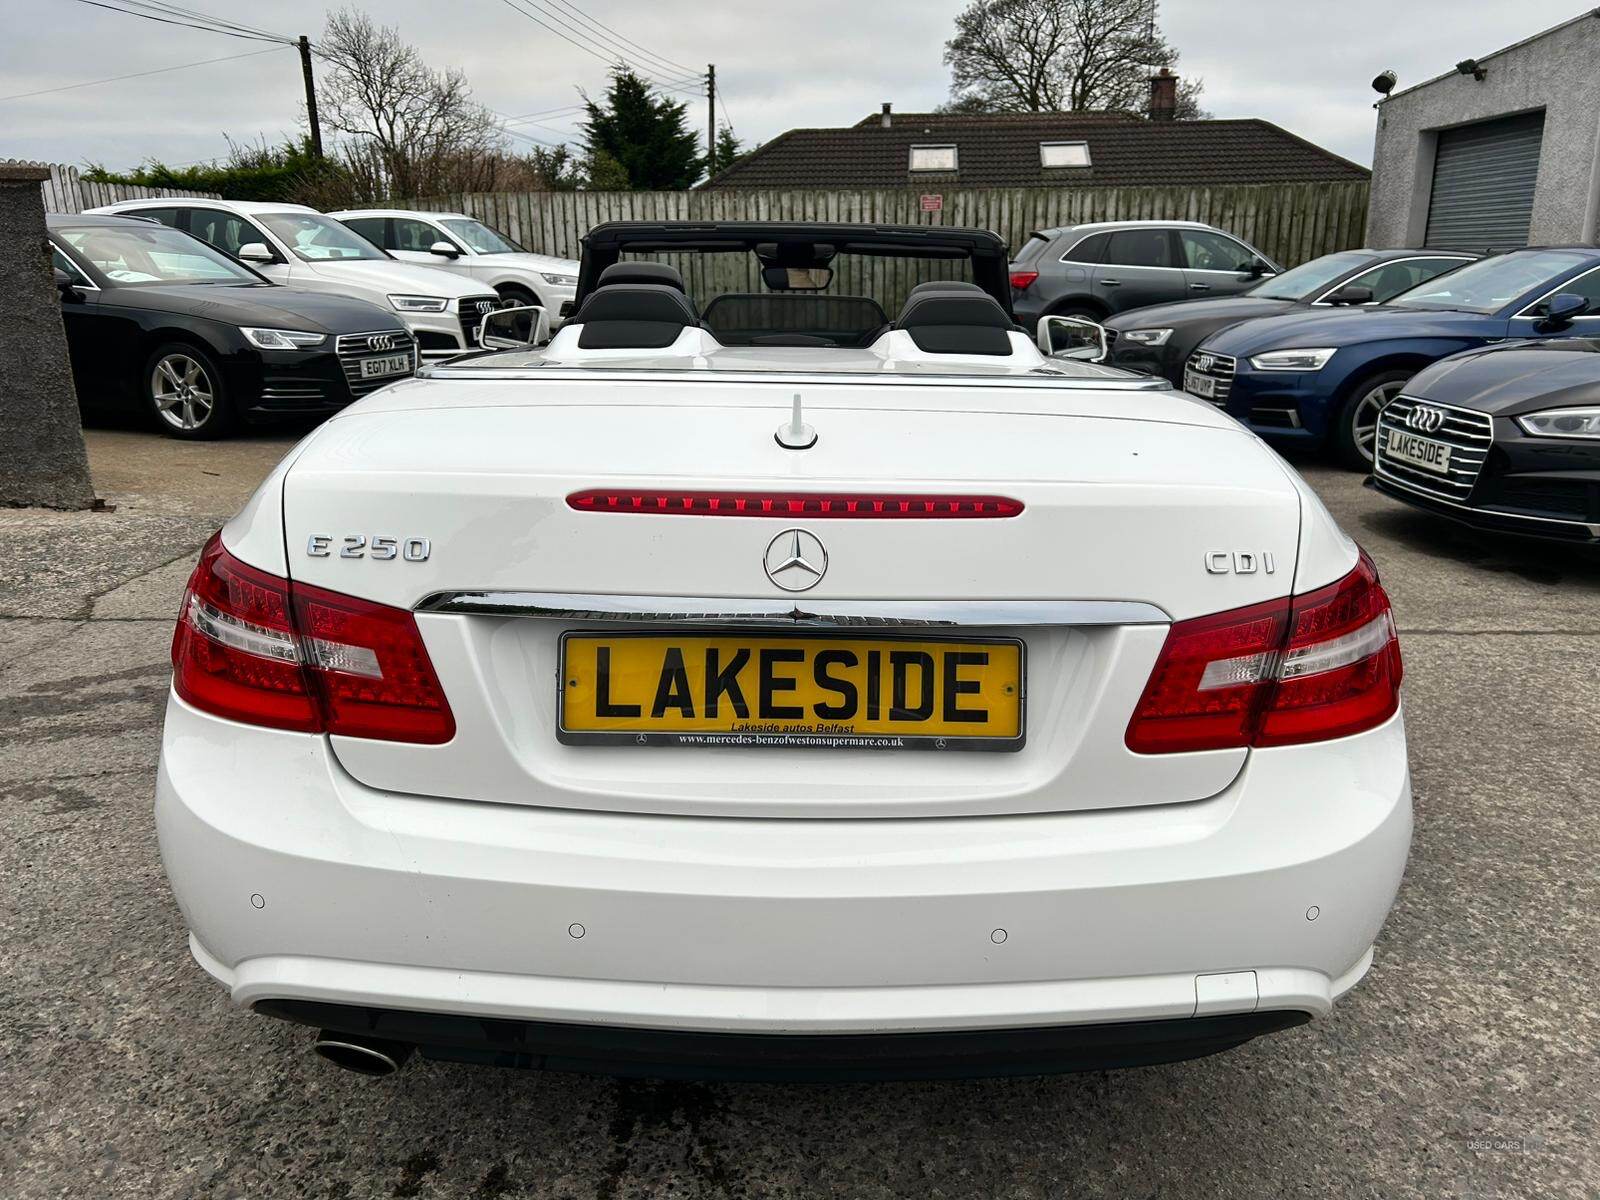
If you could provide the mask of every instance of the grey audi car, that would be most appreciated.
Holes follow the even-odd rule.
[[[1230,234],[1202,223],[1181,221],[1117,221],[1043,230],[1031,233],[1010,264],[1011,300],[1016,318],[1030,331],[1044,315],[1079,316],[1098,321],[1125,310],[1190,298],[1230,295],[1249,289],[1282,268],[1258,250]]]

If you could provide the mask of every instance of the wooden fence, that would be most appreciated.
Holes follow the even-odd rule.
[[[990,229],[1000,234],[1014,250],[1033,230],[1101,220],[1178,219],[1202,221],[1233,232],[1286,266],[1362,244],[1370,189],[1367,180],[1324,184],[1049,189],[950,189],[939,194],[939,211],[924,211],[924,195],[916,190],[824,191],[779,191],[731,189],[664,192],[543,192],[454,194],[399,202],[403,207],[467,213],[506,233],[530,249],[569,258],[579,258],[583,233],[597,224],[614,220],[782,220],[896,224],[940,224]],[[878,259],[871,280],[853,278],[860,270],[844,264],[834,289],[875,295],[892,309],[911,285],[930,275],[917,264]],[[704,296],[732,290],[759,290],[747,255],[723,263],[685,262],[695,294]]]
[[[59,164],[25,163],[21,160],[0,160],[5,165],[48,166],[52,177],[41,185],[46,213],[80,213],[88,209],[129,199],[171,196],[215,197],[218,193],[154,188],[127,185],[91,182],[83,179],[77,168]]]

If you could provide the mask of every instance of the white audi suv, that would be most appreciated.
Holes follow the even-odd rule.
[[[1412,821],[1396,627],[1373,565],[1288,465],[1229,417],[1167,385],[1094,363],[1098,327],[1051,317],[1037,340],[1012,324],[1001,239],[955,228],[732,223],[598,227],[587,238],[576,313],[547,344],[530,344],[512,309],[489,318],[489,351],[428,368],[349,407],[303,440],[202,552],[177,625],[156,805],[162,853],[198,961],[240,1006],[312,1026],[326,1058],[378,1075],[410,1056],[655,1076],[798,1079],[1036,1073],[1157,1062],[1211,1053],[1324,1014],[1366,974],[1406,862]],[[636,257],[666,251],[763,284],[695,301],[671,267]],[[907,281],[912,269],[930,279],[908,293],[849,294],[834,282]]]
[[[365,209],[334,212],[330,215],[400,260],[449,270],[495,291],[503,300],[545,308],[552,323],[557,325],[575,297],[579,262],[529,251],[505,234],[463,213],[392,209]]]

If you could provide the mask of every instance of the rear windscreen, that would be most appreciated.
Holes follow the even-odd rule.
[[[777,295],[807,295],[870,300],[891,316],[899,311],[912,287],[932,280],[974,282],[970,257],[925,258],[839,253],[829,262],[833,276],[827,288],[817,293],[770,293]],[[769,294],[761,278],[761,264],[754,254],[741,250],[736,252],[624,253],[623,260],[668,263],[683,274],[690,298],[702,312],[719,296],[730,294]]]
[[[1043,233],[1034,232],[1029,234],[1027,239],[1016,253],[1013,262],[1017,265],[1026,265],[1039,256],[1049,240]]]
[[[774,337],[798,336],[818,339],[832,345],[857,346],[865,344],[887,324],[887,317],[878,303],[865,297],[790,293],[734,293],[718,296],[703,310],[702,319],[720,343],[727,346],[760,344]]]

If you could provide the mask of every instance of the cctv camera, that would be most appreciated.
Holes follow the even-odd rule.
[[[1455,68],[1458,73],[1464,76],[1470,76],[1480,82],[1486,78],[1486,71],[1474,58],[1469,58],[1457,63]]]
[[[1373,79],[1371,85],[1379,94],[1386,96],[1391,93],[1397,82],[1397,74],[1392,70],[1384,70]]]

